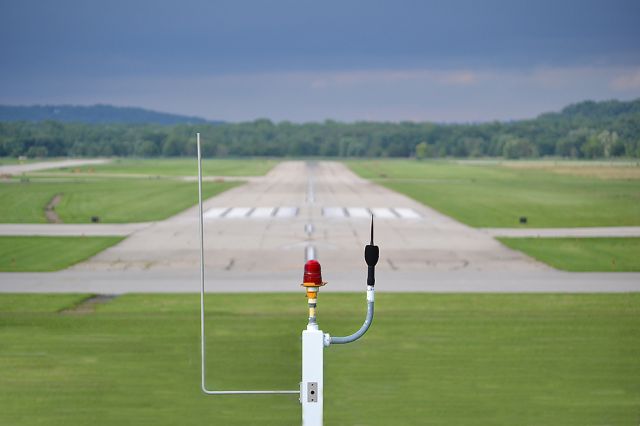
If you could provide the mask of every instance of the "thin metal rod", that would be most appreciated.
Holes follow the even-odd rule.
[[[198,186],[199,214],[200,250],[200,279],[201,283],[200,290],[200,306],[201,338],[201,388],[204,393],[210,395],[231,395],[254,394],[295,394],[300,395],[300,390],[225,390],[217,391],[206,389],[205,372],[206,349],[205,342],[205,321],[204,312],[205,274],[204,251],[203,203],[202,196],[202,178],[201,155],[200,133],[197,133]]]
[[[374,229],[373,218],[373,214],[371,217],[370,240],[370,245],[373,245],[374,237]]]

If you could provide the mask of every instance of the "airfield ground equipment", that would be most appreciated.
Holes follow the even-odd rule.
[[[200,253],[200,314],[201,336],[201,390],[208,395],[294,394],[298,395],[302,408],[302,425],[307,426],[317,426],[323,424],[324,379],[323,375],[324,365],[324,348],[334,344],[344,344],[354,342],[364,335],[372,323],[374,314],[374,301],[375,269],[379,256],[379,247],[374,245],[373,224],[373,216],[371,221],[370,236],[370,243],[365,246],[365,260],[368,270],[366,291],[367,311],[365,320],[361,328],[351,335],[342,337],[332,336],[320,330],[317,319],[317,307],[320,288],[326,284],[322,279],[320,263],[314,259],[308,260],[304,266],[304,272],[301,286],[305,289],[308,306],[308,322],[306,327],[302,332],[302,373],[299,389],[293,390],[211,390],[206,387],[205,366],[206,354],[204,294],[205,290],[204,232],[202,189],[202,172],[200,135],[198,132],[197,139],[199,213]]]

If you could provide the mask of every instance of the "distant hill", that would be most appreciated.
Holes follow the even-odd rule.
[[[598,102],[590,100],[572,104],[564,108],[559,112],[553,112],[541,114],[538,118],[545,120],[583,120],[595,123],[615,119],[630,117],[637,117],[640,113],[640,99],[628,101],[611,100]]]
[[[95,124],[121,123],[130,124],[138,124],[143,123],[167,125],[182,124],[221,123],[209,121],[203,118],[165,113],[134,107],[119,107],[108,105],[99,104],[90,106],[56,105],[12,106],[0,105],[0,121],[25,121],[36,122],[50,120],[62,122],[69,122]]]

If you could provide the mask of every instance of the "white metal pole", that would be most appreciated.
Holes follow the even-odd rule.
[[[323,422],[323,359],[324,335],[322,331],[310,324],[307,329],[302,332],[302,379],[301,386],[302,422],[303,426],[322,426]]]

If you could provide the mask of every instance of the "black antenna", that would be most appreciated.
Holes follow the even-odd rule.
[[[371,217],[371,227],[370,231],[371,235],[370,241],[370,245],[373,245],[374,237],[374,227],[373,214]]]
[[[370,244],[365,246],[365,260],[368,266],[368,270],[367,285],[373,287],[375,284],[375,267],[378,261],[379,257],[379,250],[378,246],[374,245],[374,231],[373,214],[371,218],[370,239]]]

